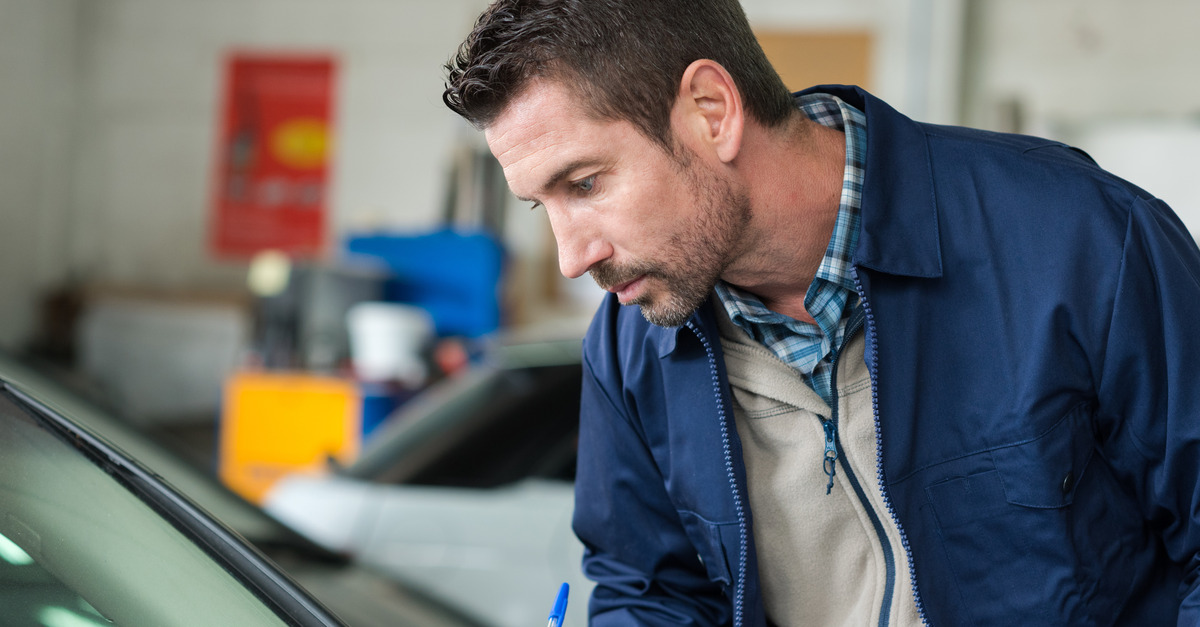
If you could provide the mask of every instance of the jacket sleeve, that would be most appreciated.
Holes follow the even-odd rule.
[[[1132,491],[1151,527],[1158,531],[1171,560],[1183,568],[1183,582],[1178,593],[1182,600],[1178,625],[1200,625],[1200,252],[1180,221],[1159,201],[1138,199],[1130,215],[1110,327],[1100,373],[1098,396],[1101,424],[1108,433],[1105,453],[1116,473]]]
[[[594,627],[644,625],[722,625],[731,623],[729,604],[718,584],[711,583],[668,495],[664,481],[644,435],[614,394],[603,387],[585,349],[581,407],[580,447],[576,483],[574,530],[585,545],[584,573],[596,583],[589,606],[590,622]]]

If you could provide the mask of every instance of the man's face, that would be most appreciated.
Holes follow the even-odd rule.
[[[485,132],[487,142],[503,168],[510,187],[516,195],[545,207],[558,244],[560,271],[571,279],[588,272],[603,289],[616,293],[622,304],[637,304],[648,321],[663,326],[679,326],[701,305],[735,254],[750,218],[749,198],[727,176],[682,145],[673,156],[626,121],[599,120],[589,114],[570,91],[549,80],[532,83]]]

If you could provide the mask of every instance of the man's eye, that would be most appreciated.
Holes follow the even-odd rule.
[[[574,183],[577,190],[584,192],[589,192],[593,191],[595,182],[595,176],[591,176]]]

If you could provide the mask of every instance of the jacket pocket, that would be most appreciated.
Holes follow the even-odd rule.
[[[1085,471],[1094,451],[1087,406],[1081,405],[1072,410],[1045,433],[1028,440],[990,450],[979,455],[990,457],[992,469],[935,483],[926,488],[927,497],[934,506],[940,527],[948,528],[1001,514],[1011,506],[1035,509],[1057,509],[1071,505],[1075,497],[1077,486]]]
[[[1033,438],[980,453],[958,463],[969,463],[978,471],[929,484],[924,491],[933,510],[947,566],[954,577],[962,601],[963,619],[970,624],[1075,624],[1086,609],[1094,582],[1081,580],[1078,565],[1088,559],[1076,533],[1074,504],[1081,488],[1090,478],[1085,475],[1095,446],[1090,427],[1089,407],[1082,405],[1070,411],[1049,430]]]
[[[720,584],[727,593],[733,581],[733,573],[737,572],[737,565],[740,558],[740,530],[738,522],[720,523],[711,522],[690,511],[679,511],[686,532],[696,549],[698,557],[705,567],[709,580]]]
[[[995,465],[1003,482],[1005,498],[1009,504],[1032,508],[1059,508],[1069,506],[1075,498],[1077,484],[1085,471],[1095,449],[1095,442],[1090,429],[1088,406],[1078,406],[1044,435],[1027,442],[997,449],[992,452]]]

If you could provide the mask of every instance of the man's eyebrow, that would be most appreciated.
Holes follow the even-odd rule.
[[[574,172],[579,169],[599,164],[600,160],[593,158],[581,158],[569,162],[565,164],[553,173],[542,186],[538,192],[538,197],[543,197],[567,178]],[[533,198],[525,198],[517,195],[518,199],[524,202],[540,202]]]

